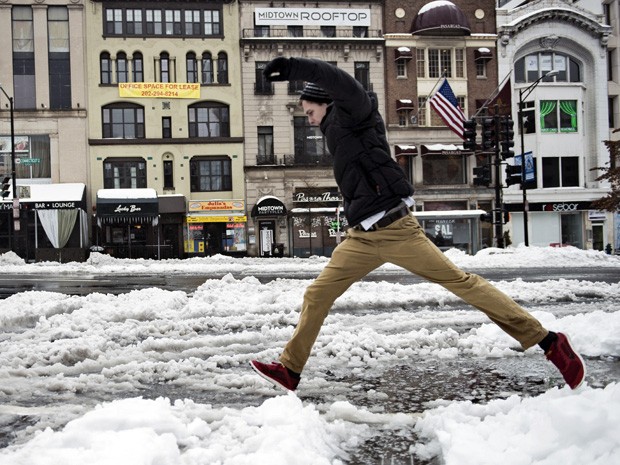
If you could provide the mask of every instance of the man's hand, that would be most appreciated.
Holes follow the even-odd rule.
[[[265,67],[263,71],[263,75],[267,81],[287,81],[291,70],[291,64],[289,59],[282,57],[278,57],[269,62]]]

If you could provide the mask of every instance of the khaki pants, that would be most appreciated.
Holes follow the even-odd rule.
[[[524,349],[539,343],[548,333],[537,320],[510,298],[478,275],[467,273],[459,269],[428,239],[415,217],[409,215],[384,228],[368,232],[349,229],[346,238],[334,251],[330,261],[314,282],[306,289],[299,321],[292,337],[286,346],[280,358],[283,365],[296,372],[302,372],[321,327],[334,301],[354,283],[378,267],[387,262],[395,264],[432,282],[439,284],[483,312],[507,333],[518,341]]]

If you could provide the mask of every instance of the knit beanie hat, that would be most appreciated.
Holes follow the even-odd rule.
[[[314,83],[308,82],[305,86],[301,94],[300,99],[312,102],[319,103],[323,103],[328,104],[332,102],[331,97],[321,88]]]

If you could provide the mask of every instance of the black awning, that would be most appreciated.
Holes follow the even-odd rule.
[[[410,99],[398,99],[396,102],[396,107],[397,111],[406,110],[414,110],[414,105],[412,100]]]
[[[411,49],[407,47],[398,47],[395,51],[395,61],[398,60],[402,59],[406,60],[410,60],[414,57],[413,56]]]
[[[157,220],[159,213],[158,202],[158,198],[97,198],[96,210],[98,219],[106,223],[144,223],[153,222]]]
[[[489,60],[493,58],[493,56],[491,50],[487,48],[483,47],[481,47],[474,51],[474,53],[475,61],[484,60]]]
[[[273,196],[266,196],[259,199],[256,204],[253,208],[251,214],[252,217],[263,216],[282,216],[287,214],[287,210],[284,204],[277,198]]]
[[[397,157],[400,156],[417,156],[418,152],[417,147],[414,145],[395,145],[395,154]]]

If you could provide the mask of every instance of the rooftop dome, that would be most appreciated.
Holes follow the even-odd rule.
[[[419,35],[470,35],[471,31],[469,23],[462,10],[453,3],[446,0],[437,0],[424,5],[419,11],[413,21],[411,33]]]

